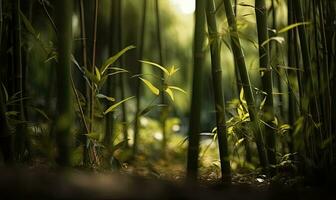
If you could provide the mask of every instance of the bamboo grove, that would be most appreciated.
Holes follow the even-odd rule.
[[[44,0],[38,1],[0,0],[0,57],[1,61],[0,124],[0,145],[3,163],[10,166],[31,163],[38,158],[43,157],[53,164],[62,168],[73,167],[74,154],[78,155],[77,164],[86,168],[107,168],[123,164],[114,155],[123,151],[123,162],[136,163],[143,150],[144,129],[143,120],[147,115],[158,122],[158,129],[163,137],[159,141],[159,157],[164,160],[175,159],[170,155],[170,117],[187,118],[186,129],[183,133],[188,145],[183,148],[186,180],[196,181],[200,175],[203,123],[205,112],[213,114],[211,123],[215,126],[211,134],[217,143],[221,177],[222,182],[230,183],[233,175],[232,162],[237,156],[233,148],[241,144],[244,161],[251,164],[269,176],[275,176],[287,166],[296,174],[306,177],[328,179],[330,174],[334,175],[335,167],[336,106],[335,102],[336,68],[336,0],[251,0],[246,2],[238,0],[196,0],[193,21],[193,39],[187,49],[173,50],[168,48],[178,44],[171,35],[168,39],[165,31],[170,24],[164,2],[157,0],[141,0],[133,3],[128,0]],[[186,52],[191,54],[190,65],[186,63],[178,68],[173,65],[172,57]],[[182,115],[176,110],[175,101],[181,94],[188,97],[187,110]],[[251,71],[249,55],[250,51],[246,44],[254,47],[256,51],[254,64],[257,69],[257,73]],[[225,63],[231,59],[233,68],[233,88],[225,78],[229,70]],[[251,37],[241,29],[250,26]],[[279,19],[279,12],[283,12],[287,20]],[[242,9],[249,9],[249,14],[240,14]],[[248,17],[254,22],[242,21],[243,17]],[[208,99],[209,91],[213,96]],[[190,90],[185,90],[189,84]]]

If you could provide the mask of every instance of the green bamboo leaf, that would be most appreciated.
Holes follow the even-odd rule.
[[[107,96],[103,94],[97,94],[96,97],[101,99],[105,99],[109,101],[114,101],[116,100],[112,97]]]
[[[267,97],[266,95],[260,104],[259,109],[262,110],[265,104]]]
[[[162,66],[156,63],[151,62],[149,61],[139,60],[140,62],[151,65],[152,66],[156,67],[161,70],[167,75],[170,76],[170,74],[168,70]]]
[[[99,82],[101,79],[101,74],[98,68],[96,66],[95,69],[96,76]]]
[[[32,108],[46,119],[49,121],[50,121],[50,119],[46,113],[42,110],[38,108],[34,107]]]
[[[298,22],[300,23],[295,23],[285,27],[281,29],[277,32],[278,34],[286,32],[292,29],[302,25],[310,25],[310,22]]]
[[[92,133],[85,134],[88,138],[99,141],[101,138],[101,134],[98,132],[90,132]]]
[[[155,105],[150,105],[148,106],[140,112],[139,112],[138,116],[143,116],[153,110],[154,108],[159,107],[167,106],[168,105],[161,104],[157,104]]]
[[[44,53],[48,55],[50,51],[54,50],[53,49],[53,46],[46,46],[43,41],[42,41],[40,37],[40,33],[37,32],[34,28],[31,23],[24,14],[21,11],[19,12],[24,26],[25,26],[26,30],[30,33],[37,42],[39,46],[43,49]]]
[[[104,85],[108,77],[108,76],[105,75],[101,77],[101,79],[97,85],[98,89],[102,88]]]
[[[5,84],[1,84],[2,86],[3,91],[5,96],[5,102],[8,102],[9,98],[9,96],[7,90],[4,85]],[[0,90],[0,92],[1,92],[1,91]]]
[[[85,76],[90,80],[97,84],[99,83],[99,81],[95,75],[85,68],[84,71],[85,69]]]
[[[212,133],[217,133],[217,127],[214,127],[211,132]]]
[[[239,105],[238,109],[237,107],[237,112],[239,119],[242,119],[244,114],[244,110],[242,106],[243,105]]]
[[[272,121],[274,124],[274,125],[278,126],[279,124],[277,117],[274,117],[274,120]]]
[[[106,76],[111,76],[116,75],[122,73],[127,73],[127,71],[117,71],[115,72],[106,74]]]
[[[234,145],[235,148],[239,146],[245,139],[246,138],[242,138],[238,140]]]
[[[280,126],[279,129],[283,132],[287,131],[287,130],[291,129],[291,126],[288,124],[284,124]]]
[[[256,48],[258,48],[258,43],[255,41],[254,40],[250,35],[246,34],[242,31],[238,31],[238,35],[237,34],[233,34],[233,36],[237,38],[238,40],[238,38],[246,41],[252,44],[254,44],[252,45]],[[237,36],[239,35],[239,37]]]
[[[244,98],[244,92],[243,87],[240,92],[240,96],[239,94],[240,100],[241,102],[246,104],[246,100]]]
[[[83,70],[76,59],[72,53],[71,58],[71,60],[79,70],[83,73],[85,72]]]
[[[153,85],[150,81],[146,80],[147,79],[140,78],[140,80],[142,80],[145,84],[151,91],[153,93],[156,95],[159,95],[160,93],[159,89]]]
[[[279,43],[280,44],[281,44],[286,41],[285,40],[283,37],[277,36],[275,37],[271,37],[265,41],[261,44],[262,47],[272,41],[275,41]]]
[[[174,95],[172,90],[168,87],[168,88],[165,89],[165,91],[170,97],[173,102],[174,100]]]
[[[178,87],[174,86],[168,86],[169,89],[171,89],[179,91],[185,94],[186,94],[188,93],[184,90]]]
[[[122,68],[118,67],[109,67],[109,69],[120,71],[128,72],[130,72]]]
[[[115,104],[114,104],[111,106],[105,111],[102,113],[105,115],[110,112],[114,111],[118,106],[127,101],[135,97],[133,96],[131,97],[129,97],[123,100],[122,100],[119,102]]]
[[[247,112],[245,113],[244,113],[241,119],[241,121],[243,121],[244,122],[249,120],[249,113]]]
[[[174,64],[171,68],[170,66],[169,72],[169,76],[171,76],[176,73],[179,69],[180,68],[175,68]]]
[[[19,112],[15,111],[8,111],[4,114],[8,117],[12,116],[16,116],[20,113]]]
[[[142,116],[148,113],[156,107],[158,105],[152,105],[147,107],[139,113],[138,116]]]
[[[53,51],[54,52],[49,53],[51,54],[47,56],[49,57],[43,62],[46,63],[47,63],[51,61],[52,60],[56,60],[57,62],[58,57],[57,53]]]
[[[229,44],[223,37],[222,40],[222,41],[230,52],[232,52],[231,46]]]
[[[33,27],[31,23],[27,18],[22,12],[23,11],[20,11],[20,15],[23,23],[28,32],[32,34],[35,38],[38,38],[38,34],[37,33]]]
[[[302,69],[295,67],[291,67],[282,65],[278,65],[278,68],[280,68],[288,70],[300,71],[304,71]]]
[[[117,60],[126,52],[130,50],[135,48],[136,47],[132,45],[130,46],[129,46],[125,48],[119,52],[115,55],[107,59],[103,65],[102,64],[101,70],[101,74],[104,74],[106,70],[107,70],[110,65],[111,65]]]

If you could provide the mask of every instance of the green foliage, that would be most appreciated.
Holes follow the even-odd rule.
[[[210,105],[213,98],[212,87],[209,83],[209,67],[202,69],[202,59],[209,65],[209,55],[204,53],[217,42],[226,46],[221,50],[223,73],[223,89],[227,102],[225,111],[230,164],[235,173],[248,172],[258,173],[258,148],[253,142],[257,140],[256,125],[252,122],[254,117],[260,127],[269,128],[275,133],[277,150],[276,155],[278,162],[270,166],[279,174],[273,179],[283,179],[282,174],[318,175],[328,177],[335,162],[335,122],[335,104],[335,60],[336,39],[333,22],[336,5],[334,1],[289,1],[273,0],[266,5],[266,13],[273,16],[267,19],[268,26],[262,25],[262,30],[267,27],[268,39],[259,44],[257,36],[256,13],[263,11],[255,6],[255,0],[238,1],[219,1],[214,14],[218,22],[218,33],[212,33],[212,28],[205,33],[205,25],[197,25],[195,41],[197,49],[195,61],[192,62],[192,44],[194,21],[193,15],[180,13],[169,1],[162,1],[160,22],[166,27],[161,32],[164,46],[161,57],[154,49],[158,41],[152,37],[155,32],[155,16],[145,9],[143,14],[149,16],[143,23],[146,27],[141,30],[138,24],[141,1],[127,1],[118,11],[124,17],[118,25],[110,9],[111,1],[101,1],[98,10],[98,28],[94,64],[90,63],[92,50],[92,4],[84,1],[85,18],[76,12],[70,18],[74,33],[71,75],[73,79],[72,92],[77,93],[71,100],[71,108],[77,113],[69,134],[71,143],[71,166],[82,166],[86,149],[90,158],[87,167],[96,170],[123,170],[131,173],[148,170],[155,177],[163,177],[178,168],[184,178],[187,147],[190,133],[200,137],[201,171],[211,180],[220,178],[220,167],[217,141],[218,137],[217,128],[211,129],[215,125],[214,110]],[[58,153],[55,142],[57,135],[52,127],[57,121],[62,125],[71,120],[54,118],[65,106],[56,107],[56,95],[62,96],[69,88],[55,86],[55,71],[64,49],[56,50],[61,32],[53,23],[58,12],[48,14],[49,10],[54,10],[56,1],[21,1],[22,6],[19,12],[21,20],[21,44],[23,69],[22,92],[12,89],[21,84],[12,63],[19,61],[14,55],[13,43],[17,42],[13,36],[13,31],[12,1],[2,1],[1,24],[0,75],[5,111],[3,116],[7,119],[11,135],[22,126],[27,127],[27,147],[23,154],[32,159],[23,164],[45,165],[49,168],[56,166],[55,159]],[[138,143],[139,154],[130,162],[132,151],[128,148],[134,144],[132,126],[136,118],[140,119],[140,130]],[[270,68],[263,66],[258,69],[258,49],[266,49],[269,44]],[[112,138],[104,137],[106,118],[113,113],[115,121]],[[166,116],[167,157],[164,162],[161,152],[164,135],[161,122]],[[273,93],[264,90],[269,85],[259,81],[271,72],[274,78]],[[116,78],[116,95],[107,94],[108,78]],[[263,110],[267,107],[268,94],[274,97],[274,115]],[[137,92],[138,82],[147,90],[136,96],[142,102],[136,105],[133,93]],[[191,88],[191,78],[197,82],[194,89],[196,95],[192,98],[181,98],[189,95]],[[162,56],[167,66],[139,59],[149,58],[159,60]],[[201,118],[192,122],[190,132],[187,127],[188,118]],[[127,115],[122,123],[119,118],[124,114],[121,105],[125,105]],[[22,101],[25,105],[23,111],[15,109]],[[139,51],[135,52],[135,46],[131,45],[121,49],[124,43],[136,45]],[[28,119],[19,119],[21,113],[27,113]],[[299,2],[310,3],[292,8]],[[130,72],[136,72],[135,78],[129,78]],[[208,41],[204,45],[203,36],[208,36]],[[119,47],[111,50],[112,43],[116,46],[120,42]],[[118,53],[114,55],[105,55],[110,51]],[[140,65],[146,73],[138,72]],[[109,147],[104,139],[114,144]],[[123,83],[125,91],[118,90]],[[91,102],[93,107],[93,120],[91,116]],[[201,11],[200,22],[205,19]],[[82,57],[87,54],[86,65]],[[82,140],[83,135],[88,139],[87,143]],[[81,32],[83,24],[86,36]],[[82,44],[87,43],[85,53]],[[193,107],[189,109],[190,102],[194,102]],[[232,6],[227,6],[231,2],[237,2]],[[133,34],[144,31],[144,35]],[[167,98],[170,103],[160,101]],[[249,147],[251,159],[247,157]],[[231,7],[237,11],[231,14]],[[117,31],[121,38],[115,38]],[[119,81],[121,74],[124,79]],[[259,57],[265,58],[265,53]],[[242,178],[239,173],[236,178]]]
[[[147,87],[151,92],[157,96],[159,96],[160,92],[164,92],[169,96],[172,101],[174,101],[174,90],[187,94],[183,89],[176,86],[169,85],[169,80],[171,80],[176,72],[180,70],[174,66],[172,66],[167,69],[164,67],[158,64],[153,62],[140,60],[141,63],[147,64],[156,68],[162,71],[167,76],[163,78],[164,86],[159,89],[158,87],[154,86],[154,84],[148,80],[143,78],[139,78]]]
[[[125,48],[119,52],[115,55],[107,59],[104,63],[100,68],[100,73],[95,72],[98,74],[100,74],[104,75],[105,73],[110,67],[111,66],[123,55],[128,51],[135,48],[135,46],[129,46]],[[122,70],[124,69],[119,69]]]
[[[141,79],[150,90],[152,93],[158,96],[160,93],[159,89],[156,87],[149,81],[143,78],[140,78],[140,81]]]
[[[111,102],[112,102],[116,100],[112,97],[109,97],[103,94],[97,94],[96,97],[101,99],[105,99]]]
[[[129,97],[120,101],[115,104],[114,104],[111,106],[105,111],[102,113],[105,115],[110,112],[114,111],[118,106],[127,101],[135,97]]]
[[[135,48],[134,46],[128,46],[113,56],[107,59],[104,63],[100,68],[95,67],[94,69],[94,73],[90,72],[88,69],[84,68],[86,78],[94,83],[94,85],[89,87],[93,87],[96,92],[100,90],[104,85],[108,77],[109,76],[116,75],[122,73],[128,73],[128,71],[124,69],[117,67],[114,66],[115,62],[123,55],[128,51]]]
[[[288,31],[298,27],[299,26],[309,25],[312,23],[310,22],[299,22],[297,23],[291,24],[277,31],[277,34],[279,34],[283,33],[288,32]]]

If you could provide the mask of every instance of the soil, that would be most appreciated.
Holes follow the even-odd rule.
[[[332,199],[334,191],[330,185],[310,187],[301,182],[300,177],[296,180],[288,179],[284,176],[276,179],[267,179],[264,175],[252,174],[233,174],[233,183],[230,185],[225,185],[218,183],[218,179],[214,179],[207,177],[203,177],[198,185],[184,182],[182,177],[178,175],[174,176],[179,178],[175,180],[162,180],[162,177],[158,178],[147,176],[131,175],[127,173],[88,172],[82,170],[72,171],[61,171],[42,169],[0,169],[0,191],[1,199],[217,199],[240,200],[261,200],[266,199],[283,200],[291,199],[299,200]]]

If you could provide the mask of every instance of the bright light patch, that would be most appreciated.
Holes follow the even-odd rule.
[[[154,133],[154,138],[157,140],[162,141],[163,137],[163,136],[162,132],[158,131]]]
[[[147,126],[149,122],[147,118],[143,117],[141,118],[140,119],[140,124],[143,126]]]
[[[180,130],[180,125],[176,124],[172,126],[172,130],[175,132],[181,131]]]
[[[76,30],[77,29],[79,24],[79,20],[77,16],[78,15],[73,15],[72,18],[72,26],[73,30]]]
[[[175,7],[181,12],[184,14],[192,14],[195,10],[195,0],[171,0],[171,2],[174,6]]]

